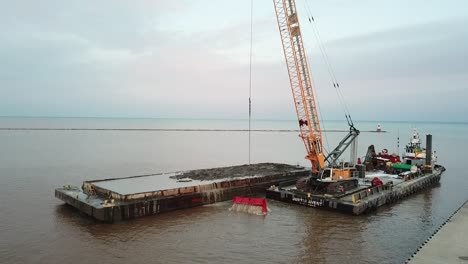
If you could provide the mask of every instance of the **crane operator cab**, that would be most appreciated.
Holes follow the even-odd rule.
[[[358,180],[356,176],[357,172],[355,168],[351,167],[345,168],[337,168],[327,167],[322,170],[319,174],[319,179],[309,181],[310,186],[320,193],[337,194],[342,194],[346,192],[350,191],[358,187]]]
[[[322,181],[334,181],[352,178],[357,176],[357,171],[354,167],[336,168],[335,168],[328,167],[323,169],[320,173],[319,179]]]

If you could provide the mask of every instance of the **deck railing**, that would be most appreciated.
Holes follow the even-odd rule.
[[[359,203],[362,199],[363,199],[382,192],[392,190],[393,186],[392,184],[384,184],[386,185],[381,185],[373,187],[370,187],[365,190],[352,194],[352,202],[355,204]]]

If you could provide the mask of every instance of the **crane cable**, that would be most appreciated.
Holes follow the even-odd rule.
[[[321,132],[324,132],[322,131],[326,130],[325,125],[323,120],[323,116],[321,113],[320,103],[319,100],[315,100],[318,109],[320,122],[321,122]],[[323,133],[323,135],[325,138],[325,140],[326,148],[323,148],[323,152],[324,151],[327,156],[328,154],[327,148],[328,150],[329,148],[329,143],[328,138],[326,133]],[[311,76],[312,87],[315,87],[315,83],[312,77]],[[309,66],[310,64],[307,55],[306,54],[306,59]],[[314,94],[316,94],[315,92],[314,90]]]
[[[249,125],[248,132],[248,158],[249,166],[251,163],[251,100],[252,80],[252,62],[253,32],[253,0],[251,0],[250,15],[250,50],[249,71],[249,96],[248,100],[249,106],[249,122],[248,127]]]
[[[349,125],[353,124],[350,113],[345,100],[342,92],[340,88],[339,83],[336,77],[334,69],[331,64],[330,59],[324,45],[314,18],[311,11],[307,0],[305,0],[306,10],[308,13],[308,18],[309,22],[312,26],[314,34],[316,38],[321,52],[327,66],[327,69],[333,85],[337,94],[338,99],[344,111],[346,120],[347,120]]]
[[[308,1],[305,1],[306,7],[307,12],[308,11],[309,15],[308,20],[312,27],[314,35],[315,36],[321,52],[325,62],[327,66],[327,69],[333,85],[338,96],[340,103],[344,109],[345,114],[348,116],[349,112],[344,101],[344,99],[339,86],[339,83],[336,77],[334,69],[332,66],[331,62],[320,35],[318,28],[315,23],[315,20],[310,9],[310,7],[307,2]]]

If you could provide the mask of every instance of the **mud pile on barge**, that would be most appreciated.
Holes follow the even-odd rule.
[[[243,165],[217,168],[205,169],[186,171],[169,177],[181,180],[179,179],[205,180],[212,180],[232,178],[236,178],[245,177],[246,175],[255,176],[261,176],[280,173],[286,173],[297,169],[299,167],[287,164],[271,163],[258,163],[260,164]]]

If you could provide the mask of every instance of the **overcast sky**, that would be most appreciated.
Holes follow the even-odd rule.
[[[0,1],[0,116],[47,116],[193,118],[248,118],[250,19],[250,0],[145,1],[67,1],[57,0],[27,1]],[[468,2],[461,0],[379,0],[307,0],[308,5],[334,68],[349,109],[355,120],[455,121],[468,121]],[[253,83],[252,90],[253,118],[266,119],[295,119],[295,114],[272,0],[254,0]],[[298,11],[322,117],[326,119],[343,119],[343,114],[308,19],[309,13],[303,0],[297,0]]]

